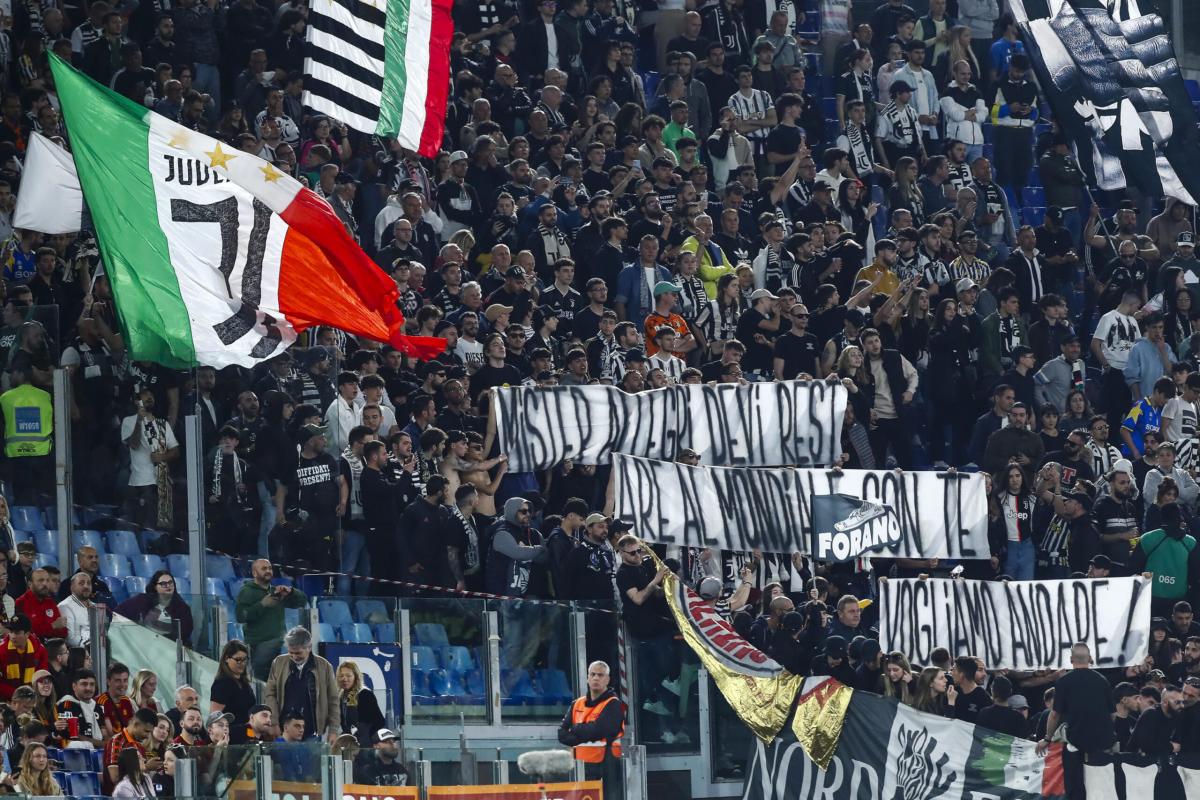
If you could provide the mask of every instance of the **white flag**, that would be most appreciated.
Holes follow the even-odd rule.
[[[74,162],[71,153],[37,132],[31,134],[25,158],[13,222],[13,228],[33,230],[47,234],[74,233],[82,228],[83,196]]]

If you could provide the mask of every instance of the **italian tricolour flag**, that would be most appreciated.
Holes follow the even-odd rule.
[[[281,352],[308,326],[330,325],[425,358],[444,351],[445,340],[404,336],[396,284],[365,255],[323,199],[266,161],[175,123],[97,84],[51,54],[51,64],[84,197],[92,215],[106,272],[111,282],[126,346],[134,357],[174,367],[252,365]]]

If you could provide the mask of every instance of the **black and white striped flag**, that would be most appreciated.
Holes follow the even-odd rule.
[[[435,157],[442,141],[449,83],[449,53],[453,27],[451,15],[452,0],[312,0],[308,18],[303,101],[309,108],[365,133],[394,137],[401,146],[427,157]]]
[[[1161,16],[1141,13],[1137,0],[1010,0],[1011,8],[1020,27],[1036,73],[1056,119],[1072,143],[1090,186],[1110,190],[1131,186],[1150,196],[1170,196],[1192,205],[1200,195],[1200,139],[1196,117]]]

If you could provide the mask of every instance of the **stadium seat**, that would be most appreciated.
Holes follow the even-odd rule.
[[[32,541],[32,536],[30,532],[13,528],[14,545],[20,543]]]
[[[538,697],[528,673],[522,669],[503,669],[501,673],[501,699],[502,705],[526,705],[534,703]]]
[[[447,646],[449,643],[445,628],[441,624],[435,623],[419,623],[413,626],[414,636],[415,643],[429,647],[438,647]]]
[[[371,643],[374,639],[370,626],[364,623],[350,623],[338,627],[342,641],[354,643]]]
[[[437,702],[436,698],[432,695],[429,684],[429,676],[430,670],[413,669],[410,674],[411,682],[411,693],[413,704],[421,706],[435,705]]]
[[[245,636],[243,624],[238,622],[229,622],[227,625],[227,638],[230,640],[244,640]]]
[[[1037,186],[1027,186],[1023,188],[1022,197],[1024,206],[1038,206],[1043,207],[1047,206],[1044,188]]]
[[[247,582],[246,578],[235,577],[226,581],[226,590],[229,597],[236,599],[241,590],[242,586]]]
[[[643,73],[643,86],[646,98],[648,98],[656,96],[656,91],[661,75],[657,72],[650,71]]]
[[[341,600],[318,600],[317,607],[320,621],[336,626],[350,624],[354,621],[348,604]]]
[[[72,538],[72,549],[74,550],[84,546],[90,546],[94,548],[101,554],[105,554],[105,544],[103,536],[100,532],[95,530],[84,529],[82,530],[74,530]]]
[[[139,554],[130,557],[131,564],[135,575],[143,578],[148,579],[157,571],[166,568],[162,559],[156,555],[149,555]]]
[[[824,97],[822,100],[822,106],[824,118],[837,120],[837,104],[836,97]]]
[[[418,645],[411,648],[412,654],[412,668],[429,671],[438,669],[439,665],[434,651],[432,647]]]
[[[108,554],[100,555],[99,564],[99,569],[101,577],[123,579],[133,574],[128,558],[123,555]]]
[[[90,772],[92,765],[89,751],[85,749],[71,748],[62,751],[62,761],[65,771],[70,772]]]
[[[466,699],[466,691],[459,676],[450,670],[443,669],[434,671],[429,675],[431,693],[440,699],[441,703],[451,703]]]
[[[181,595],[188,596],[192,594],[192,589],[190,579],[186,577],[174,576],[176,593]]]
[[[537,671],[537,681],[545,698],[547,703],[567,704],[571,702],[574,696],[570,689],[566,674],[562,670],[552,669],[542,669]]]
[[[35,558],[33,564],[34,569],[38,569],[49,566],[59,567],[57,555],[53,553],[39,553]]]
[[[171,554],[166,557],[167,568],[176,579],[182,578],[189,579],[191,578],[189,558],[187,554]]]
[[[326,622],[320,622],[318,625],[318,632],[320,641],[325,642],[333,642],[337,641],[337,635],[334,626]]]
[[[99,774],[90,772],[69,772],[68,777],[68,786],[65,791],[69,794],[77,797],[88,796],[99,796],[101,792]]]
[[[129,598],[129,594],[122,579],[107,579],[106,582],[114,600],[117,605],[121,604]]]
[[[1021,220],[1024,224],[1036,227],[1044,223],[1045,211],[1044,207],[1027,207],[1022,208]]]
[[[1188,93],[1193,102],[1200,102],[1200,81],[1193,79],[1186,79],[1185,83]]]
[[[226,613],[228,619],[232,620],[236,618],[236,604],[234,599],[222,595],[215,598],[218,605],[225,609]]]
[[[462,646],[450,646],[442,649],[441,654],[441,661],[446,668],[460,674],[467,672],[476,667],[467,648]]]
[[[384,643],[393,643],[397,641],[396,630],[396,626],[392,623],[378,623],[371,626],[373,631],[374,641]]]
[[[297,608],[285,608],[284,613],[285,627],[288,629],[304,623],[307,628],[307,618],[302,622],[302,616],[301,609]]]
[[[468,702],[477,703],[482,703],[487,693],[482,671],[478,669],[474,669],[464,675],[464,684],[468,697]]]
[[[43,517],[41,509],[33,506],[13,506],[10,511],[11,522],[14,528],[25,531],[35,531],[44,528]]]
[[[211,597],[219,597],[227,595],[227,587],[225,581],[220,578],[210,577],[205,578],[206,594]]]
[[[124,579],[124,585],[127,592],[130,596],[143,593],[145,592],[148,578],[140,575],[135,574]]]
[[[387,607],[381,600],[369,600],[355,600],[354,607],[355,616],[358,622],[374,624],[386,621],[390,618]]]
[[[34,531],[33,536],[37,552],[41,554],[56,554],[58,550],[56,530],[43,530]]]
[[[135,532],[127,530],[109,530],[107,534],[107,552],[128,557],[142,554]]]
[[[227,581],[236,577],[236,573],[232,559],[228,556],[217,554],[206,554],[205,559],[206,575],[211,578],[216,578]]]

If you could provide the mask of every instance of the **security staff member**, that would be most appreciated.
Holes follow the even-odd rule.
[[[12,371],[14,387],[0,396],[0,414],[3,418],[4,450],[17,502],[34,503],[38,493],[47,493],[53,485],[53,464],[50,457],[53,438],[53,402],[49,393],[26,381],[27,375],[24,371]]]
[[[622,785],[620,762],[621,752],[620,740],[624,732],[625,712],[621,702],[610,687],[610,668],[604,661],[595,661],[589,664],[587,678],[588,694],[577,699],[563,719],[558,735],[560,743],[573,747],[575,759],[585,763],[585,777],[589,779],[601,779],[606,793],[612,792],[618,797],[617,788]]]

